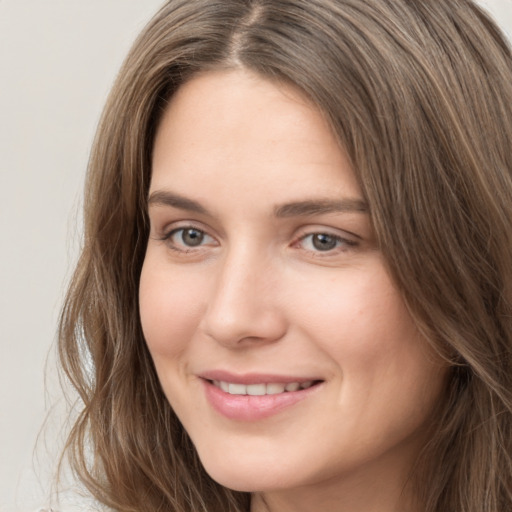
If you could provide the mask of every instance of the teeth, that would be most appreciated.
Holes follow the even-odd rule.
[[[308,381],[300,383],[298,382],[294,382],[286,384],[282,383],[273,383],[263,384],[265,383],[245,385],[243,384],[230,383],[223,381],[214,380],[212,384],[225,392],[234,395],[243,395],[258,396],[279,394],[285,392],[293,392],[302,389],[307,389],[313,385],[313,381]]]
[[[238,395],[243,395],[247,394],[247,386],[240,384],[229,383],[228,386],[228,392],[229,394]]]
[[[285,390],[285,384],[272,383],[268,383],[270,384],[267,384],[267,394],[270,394],[268,395],[283,393]]]
[[[247,385],[247,393],[248,395],[259,396],[265,395],[267,391],[266,390],[266,385],[264,384],[254,384],[250,385]]]

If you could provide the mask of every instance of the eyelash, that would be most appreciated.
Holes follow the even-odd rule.
[[[311,245],[314,245],[314,237],[326,237],[335,242],[335,247],[325,250],[317,249],[303,249],[312,253],[317,257],[327,256],[344,252],[356,247],[359,244],[354,240],[349,239],[327,232],[318,231],[318,232],[309,233],[299,238],[293,245],[303,242],[309,238],[311,239]]]
[[[203,247],[203,244],[196,246],[188,246],[183,243],[183,244],[179,246],[175,242],[174,244],[172,240],[175,235],[181,232],[183,237],[186,231],[194,231],[200,234],[213,240],[213,237],[209,236],[205,231],[194,226],[185,226],[173,229],[168,232],[161,237],[162,241],[166,242],[169,248],[179,253],[184,253],[186,254]]]
[[[326,257],[339,254],[341,252],[349,251],[358,246],[358,242],[332,233],[321,231],[314,231],[301,236],[296,241],[292,243],[292,247],[302,244],[308,239],[311,240],[310,244],[314,246],[314,241],[313,237],[326,237],[336,244],[335,246],[326,250],[312,248],[308,249],[302,247],[303,250],[315,255],[315,257]],[[214,240],[207,232],[192,225],[172,229],[161,237],[162,241],[166,242],[168,247],[172,250],[182,254],[187,254],[199,250],[205,246],[202,239],[197,246],[187,246],[183,241],[183,237],[186,231],[194,231],[198,233],[202,236]],[[172,241],[173,237],[181,232],[182,243],[178,244]]]

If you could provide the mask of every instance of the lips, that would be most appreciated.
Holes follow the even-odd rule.
[[[323,383],[323,379],[293,377],[287,376],[255,374],[236,375],[221,371],[213,371],[200,374],[207,400],[215,411],[228,419],[243,421],[255,421],[267,418],[301,402],[319,389]]]

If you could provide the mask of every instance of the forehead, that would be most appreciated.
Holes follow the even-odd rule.
[[[303,195],[361,196],[358,185],[345,153],[336,140],[323,116],[302,93],[292,86],[274,83],[246,71],[237,70],[206,73],[194,78],[181,87],[168,104],[158,130],[154,146],[151,191],[169,188],[179,193],[192,191],[199,196],[223,195],[226,190],[253,197],[259,193],[269,200],[274,195],[280,195],[278,202],[301,199]]]

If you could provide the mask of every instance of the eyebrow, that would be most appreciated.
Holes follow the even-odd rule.
[[[198,202],[168,191],[156,191],[151,193],[148,199],[148,206],[154,205],[155,206],[168,206],[183,210],[197,213],[205,215],[209,215],[209,212]]]
[[[369,210],[366,202],[360,199],[344,198],[345,199],[335,200],[328,199],[322,200],[308,200],[288,203],[276,207],[274,211],[275,216],[279,218],[287,217],[306,216],[333,213],[368,213]]]
[[[339,199],[341,200],[323,199],[314,199],[287,203],[274,207],[274,215],[278,218],[283,218],[308,216],[332,213],[368,213],[369,209],[366,202],[360,199],[350,198]],[[150,194],[148,201],[148,206],[167,206],[204,215],[211,216],[208,210],[197,201],[182,196],[169,191],[158,190]]]

